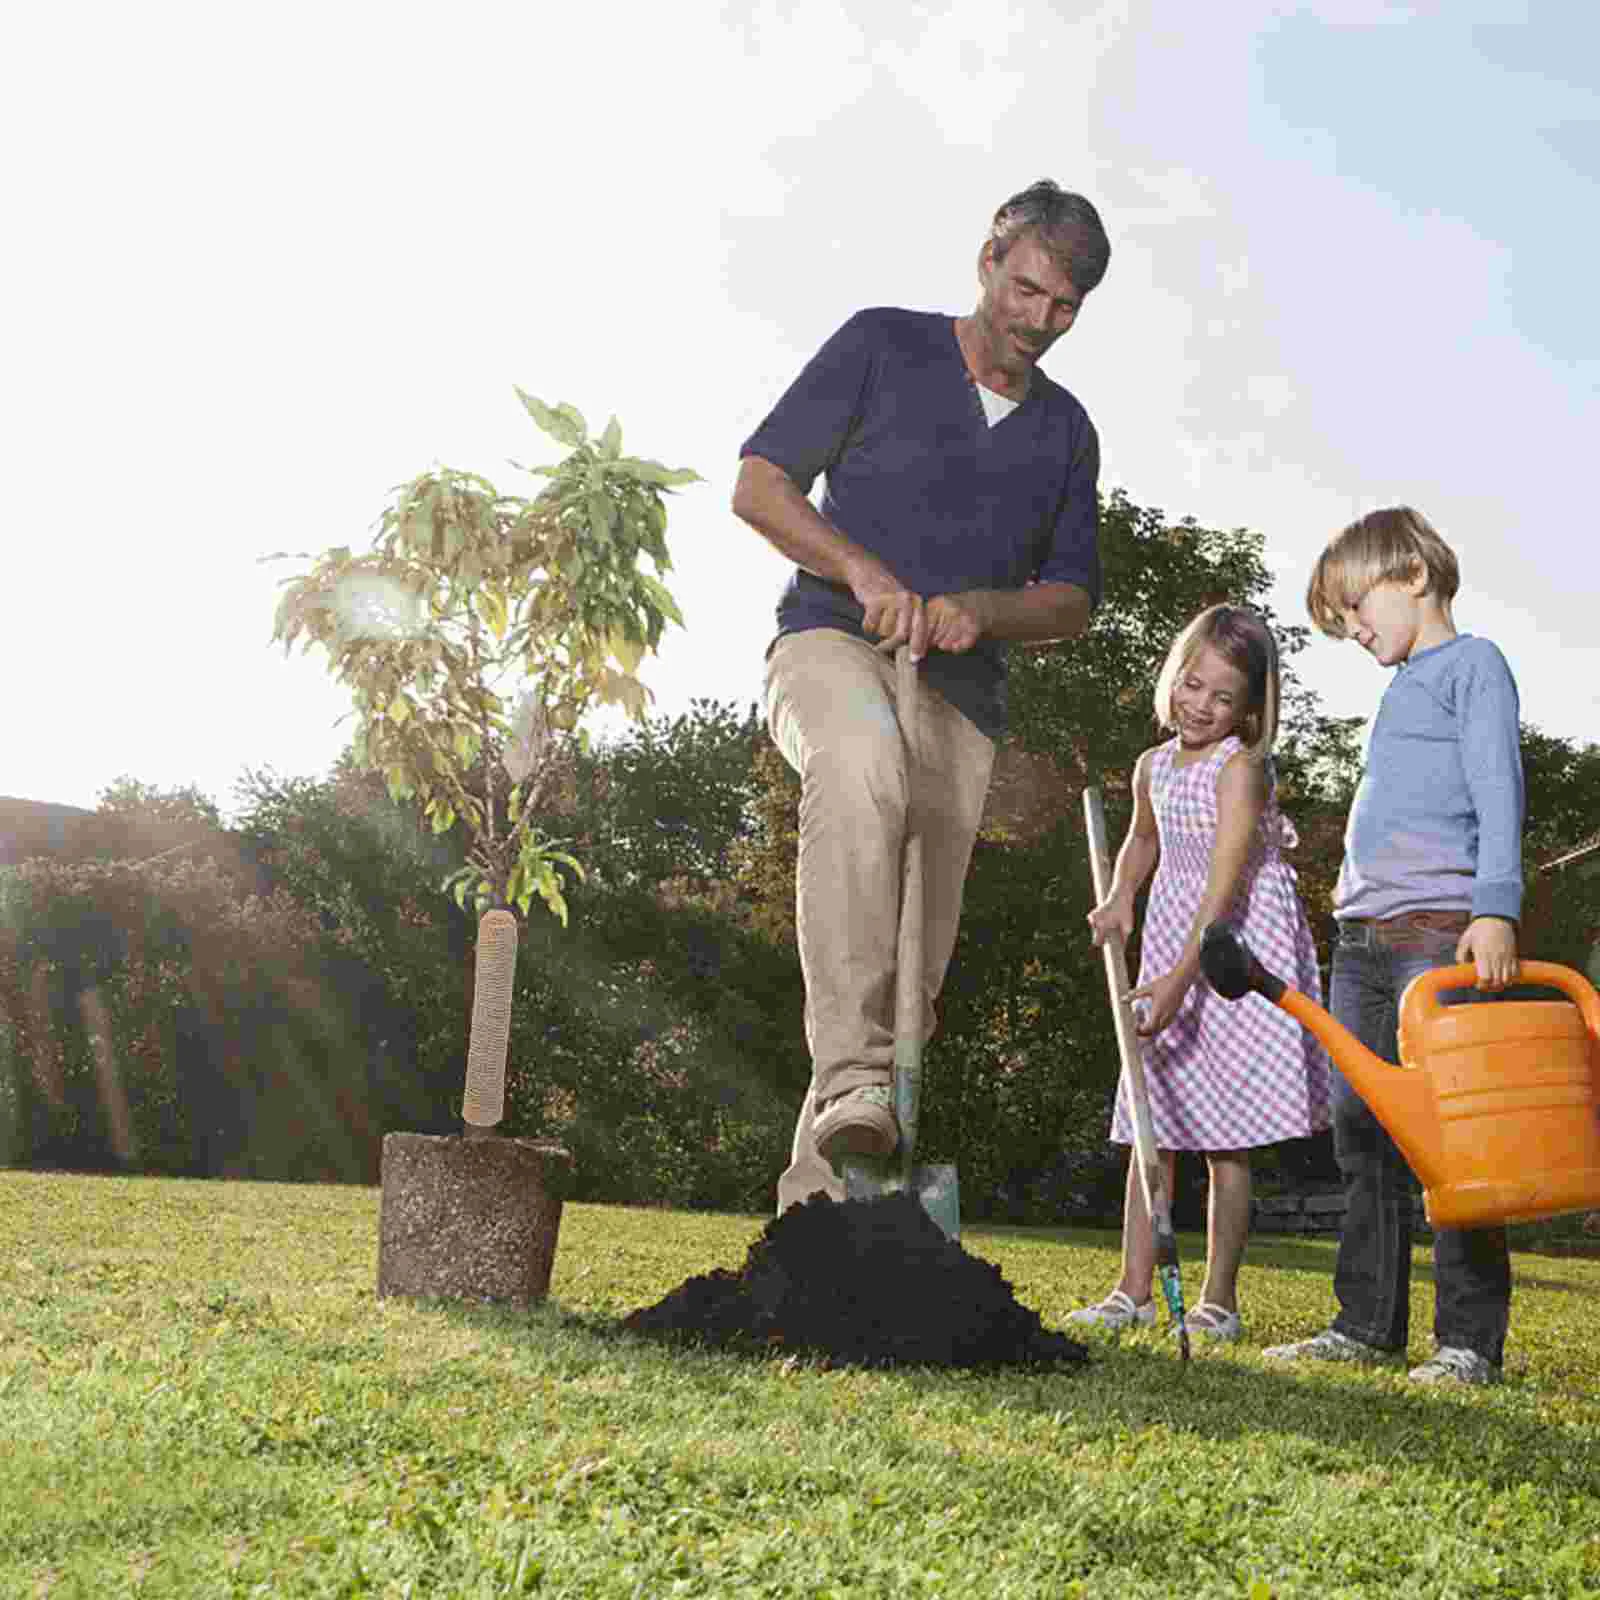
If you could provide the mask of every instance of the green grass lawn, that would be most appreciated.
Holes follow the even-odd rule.
[[[532,1314],[375,1299],[378,1193],[362,1189],[80,1177],[0,1171],[0,1596],[118,1596],[1052,1596],[1592,1596],[1600,1593],[1600,1259],[1519,1252],[1506,1384],[1496,1389],[1421,1389],[1396,1372],[1270,1370],[1260,1347],[1322,1326],[1331,1311],[1331,1243],[1258,1239],[1242,1279],[1247,1341],[1182,1363],[1163,1332],[1097,1341],[1089,1368],[995,1375],[837,1370],[671,1350],[606,1333],[600,1325],[714,1266],[738,1267],[763,1219],[569,1205],[550,1304]],[[994,1261],[1050,1326],[1113,1281],[1117,1241],[1107,1231],[969,1229],[967,1247]],[[1425,1253],[1419,1252],[1412,1357],[1426,1354],[1433,1296]],[[1203,1242],[1182,1239],[1193,1296]]]

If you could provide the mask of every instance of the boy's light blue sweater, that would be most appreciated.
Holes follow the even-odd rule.
[[[1524,797],[1517,688],[1506,660],[1494,643],[1466,634],[1414,655],[1397,668],[1371,727],[1366,764],[1347,823],[1344,860],[1334,897],[1335,917],[1386,919],[1415,910],[1458,910],[1519,921],[1523,891],[1521,856]]]

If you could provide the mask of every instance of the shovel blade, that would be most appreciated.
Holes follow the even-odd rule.
[[[862,1157],[851,1157],[841,1165],[847,1200],[868,1200],[903,1191],[912,1193],[932,1220],[952,1241],[960,1242],[960,1210],[957,1168],[952,1164],[913,1165],[908,1174],[903,1164],[893,1158],[877,1161]]]

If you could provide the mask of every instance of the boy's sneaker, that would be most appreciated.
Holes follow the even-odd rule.
[[[1119,1331],[1133,1323],[1144,1328],[1155,1324],[1156,1308],[1153,1298],[1138,1306],[1123,1290],[1115,1289],[1101,1303],[1072,1312],[1067,1319],[1069,1323],[1084,1326],[1098,1326],[1113,1331]]]
[[[1488,1385],[1501,1382],[1501,1369],[1479,1354],[1463,1347],[1439,1346],[1432,1358],[1411,1370],[1408,1377],[1413,1381],[1424,1383],[1459,1382],[1467,1384]]]
[[[888,1084],[868,1084],[829,1099],[815,1118],[813,1132],[815,1147],[826,1161],[835,1162],[849,1156],[888,1157],[899,1144],[899,1129],[893,1110],[893,1088]]]
[[[1307,1339],[1263,1349],[1262,1356],[1268,1360],[1290,1362],[1309,1360],[1374,1363],[1396,1361],[1401,1353],[1387,1351],[1350,1337],[1330,1327]]]

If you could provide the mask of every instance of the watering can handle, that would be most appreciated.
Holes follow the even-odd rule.
[[[1560,989],[1576,1004],[1591,1036],[1600,1039],[1600,996],[1581,974],[1566,966],[1542,961],[1521,961],[1517,985],[1534,985]],[[1404,1019],[1419,1022],[1429,1010],[1439,1008],[1438,996],[1442,991],[1476,988],[1477,971],[1471,963],[1432,969],[1420,975],[1409,984],[1402,1002]]]

